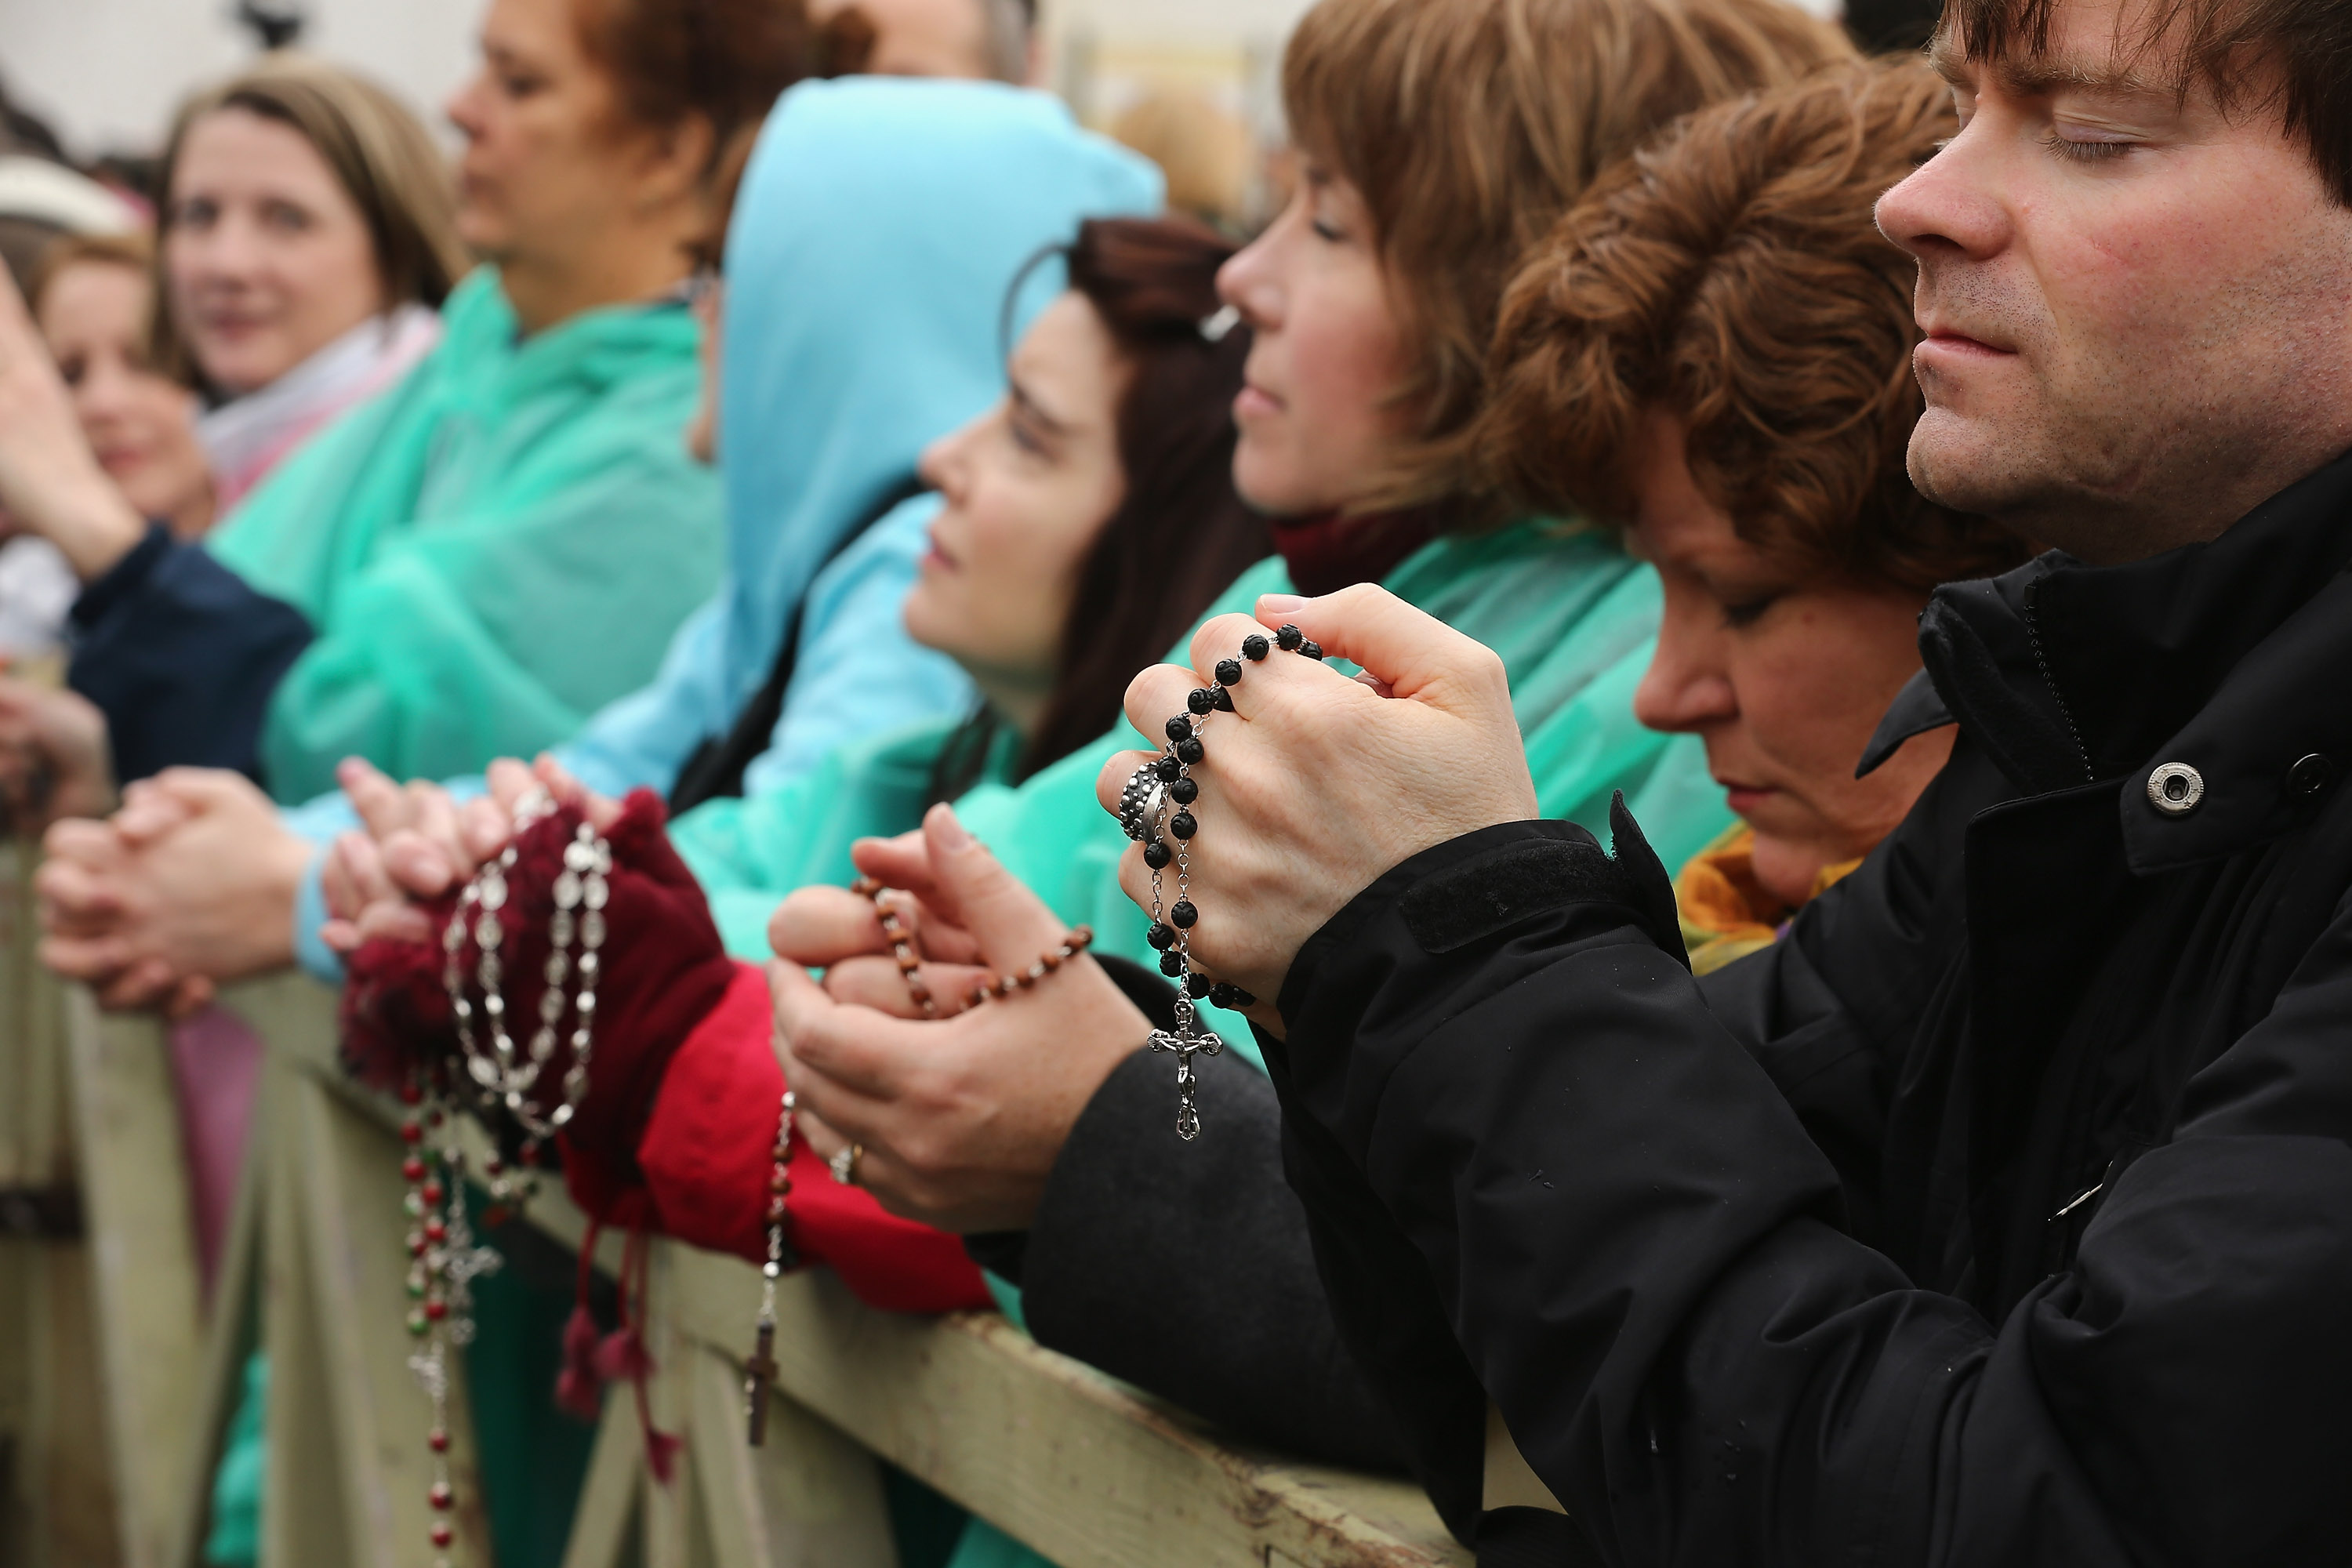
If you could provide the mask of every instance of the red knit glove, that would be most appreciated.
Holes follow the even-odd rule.
[[[769,988],[759,968],[739,964],[731,988],[676,1052],[637,1154],[662,1230],[695,1245],[764,1263],[767,1254],[766,1192],[784,1080],[771,1043],[773,1026]],[[890,1310],[936,1312],[990,1304],[988,1290],[956,1237],[889,1214],[865,1189],[838,1184],[803,1140],[795,1140],[791,1155],[788,1240],[801,1261],[829,1263],[864,1302]]]

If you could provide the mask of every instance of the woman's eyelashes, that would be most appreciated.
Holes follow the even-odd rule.
[[[289,235],[302,234],[315,226],[315,217],[309,210],[294,203],[283,201],[269,201],[263,204],[261,216],[265,226],[276,231]]]
[[[1732,629],[1744,629],[1759,623],[1782,595],[1780,590],[1740,595],[1718,594],[1725,625]]]
[[[499,58],[495,51],[488,62],[491,75],[501,91],[510,99],[522,99],[539,91],[547,85],[548,79],[542,72],[526,68],[509,58]]]
[[[1050,460],[1057,455],[1059,427],[1030,397],[1019,384],[1015,383],[1010,394],[1005,422],[1007,432],[1016,448],[1025,455],[1042,460]]]

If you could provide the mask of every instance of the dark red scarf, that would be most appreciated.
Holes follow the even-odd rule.
[[[1303,518],[1269,520],[1275,547],[1286,563],[1293,584],[1300,594],[1317,597],[1361,582],[1377,583],[1445,528],[1444,508],[1433,505],[1387,513],[1359,515],[1329,513]]]

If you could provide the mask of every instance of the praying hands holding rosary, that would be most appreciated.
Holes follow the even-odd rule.
[[[963,1234],[1025,1228],[1071,1129],[1110,1072],[1155,1033],[1152,1020],[1090,954],[1063,964],[1051,982],[999,1004],[926,1019],[919,997],[957,998],[990,968],[1005,973],[1062,943],[1070,928],[941,805],[918,832],[856,846],[858,871],[888,888],[894,941],[870,893],[818,885],[792,893],[771,920],[778,1048],[799,1103],[799,1136],[894,1213]],[[1153,668],[1131,687],[1127,710],[1140,733],[1161,737],[1200,689],[1222,687],[1227,696],[1192,732],[1201,758],[1182,770],[1197,787],[1167,795],[1193,817],[1183,896],[1197,918],[1183,932],[1192,972],[1251,994],[1242,1011],[1277,1035],[1282,977],[1300,946],[1367,884],[1413,854],[1477,827],[1531,817],[1537,810],[1500,660],[1487,648],[1377,588],[1356,587],[1317,600],[1267,597],[1256,620],[1235,615],[1209,623],[1193,642],[1197,670]],[[1349,679],[1322,662],[1275,653],[1251,661],[1243,646],[1295,623],[1301,638],[1376,673]],[[1107,811],[1135,807],[1128,786],[1169,752],[1123,752],[1103,770],[1097,790]],[[1154,876],[1142,842],[1126,851],[1123,888],[1149,912]],[[899,946],[915,955],[919,991],[910,988]],[[1162,876],[1163,917],[1175,884]],[[1213,1128],[1213,1100],[1197,1113]]]
[[[1202,735],[1193,836],[1187,841],[1187,897],[1196,912],[1185,943],[1199,973],[1251,995],[1239,1010],[1279,1037],[1283,981],[1301,947],[1368,885],[1412,856],[1475,829],[1538,815],[1502,661],[1493,651],[1378,587],[1360,584],[1318,599],[1264,595],[1255,620],[1234,614],[1207,622],[1192,642],[1192,670],[1167,664],[1145,669],[1129,687],[1125,710],[1138,731],[1153,735],[1202,687],[1222,687],[1232,703]],[[1312,659],[1271,658],[1242,664],[1238,681],[1219,680],[1245,640],[1293,625],[1328,658],[1351,660],[1364,671],[1351,679]],[[1121,752],[1097,778],[1097,798],[1115,814],[1130,802],[1129,783],[1155,760],[1150,753]],[[1160,902],[1159,875],[1141,842],[1128,851],[1120,870],[1124,891],[1149,911]]]

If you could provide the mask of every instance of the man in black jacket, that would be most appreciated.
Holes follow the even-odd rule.
[[[1696,983],[1685,970],[1664,873],[1622,816],[1613,858],[1574,826],[1538,821],[1494,657],[1373,589],[1259,606],[1379,678],[1378,689],[1297,659],[1251,665],[1208,730],[1192,885],[1202,966],[1250,989],[1285,1116],[1286,1156],[1346,1339],[1400,1416],[1439,1505],[1493,1562],[1954,1563],[2318,1563],[2352,1551],[2352,7],[2338,0],[1954,0],[1937,49],[1964,120],[1949,147],[1884,199],[1881,226],[1920,261],[1922,420],[1909,458],[1923,490],[2060,548],[2006,577],[1943,589],[1921,622],[1926,675],[1895,705],[1863,765],[1927,727],[1958,724],[1951,763],[1897,832],[1767,952]],[[1490,1398],[1538,1479],[1535,1507],[1490,1508],[1478,1462]],[[1163,668],[1138,679],[1129,715],[1150,733],[1206,674]],[[1254,627],[1229,616],[1195,641],[1203,673]],[[1107,805],[1141,758],[1105,770]]]

